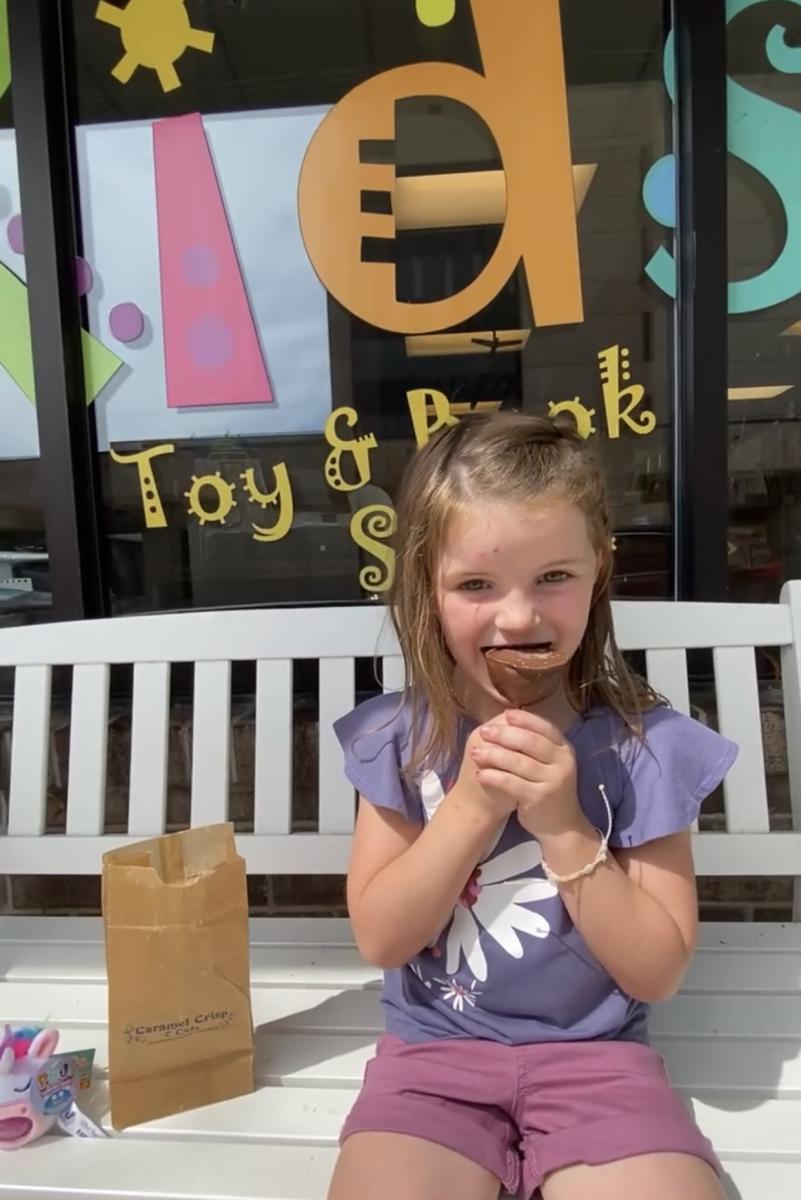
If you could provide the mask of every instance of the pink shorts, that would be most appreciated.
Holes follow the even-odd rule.
[[[376,1056],[367,1066],[363,1089],[344,1126],[341,1141],[358,1132],[385,1132],[413,1136],[441,1144],[493,1172],[509,1194],[533,1197],[548,1174],[574,1164],[598,1165],[648,1153],[675,1152],[701,1157],[720,1175],[721,1167],[709,1141],[699,1131],[671,1086],[662,1058],[649,1046],[630,1042],[556,1043],[514,1046],[479,1040],[446,1040],[410,1045],[389,1034],[379,1041]]]

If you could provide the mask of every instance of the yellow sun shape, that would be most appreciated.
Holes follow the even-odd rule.
[[[174,65],[189,47],[211,54],[214,44],[214,33],[193,29],[185,9],[185,0],[130,0],[124,10],[102,0],[96,10],[96,19],[120,29],[125,54],[112,71],[112,75],[122,83],[127,84],[139,66],[155,70],[165,93],[178,88],[181,82]]]

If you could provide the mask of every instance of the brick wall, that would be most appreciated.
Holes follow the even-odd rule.
[[[699,880],[702,919],[727,921],[746,920],[782,921],[791,919],[792,887],[791,879],[728,878]],[[248,881],[251,908],[254,915],[292,915],[345,916],[344,881],[337,876],[253,876]],[[101,910],[99,877],[19,877],[0,879],[0,910],[20,914],[97,914]],[[301,707],[295,712],[293,744],[295,791],[293,828],[298,831],[316,828],[317,796],[317,729],[315,712]],[[245,703],[234,706],[230,815],[239,833],[253,830],[254,723],[252,705]],[[169,829],[184,827],[189,818],[191,734],[190,709],[176,705],[171,717],[168,816]],[[109,730],[106,827],[108,833],[125,832],[127,817],[127,785],[130,751],[130,719],[124,711],[112,715]],[[763,718],[772,829],[791,829],[791,814],[782,721],[777,721],[777,709],[767,706]],[[65,830],[69,730],[67,715],[55,713],[53,724],[47,818],[50,833]],[[707,801],[701,819],[702,831],[724,829],[722,789]],[[0,794],[7,791],[8,763],[8,738],[3,739],[0,721]],[[714,724],[714,710],[710,696],[693,696],[702,718]]]

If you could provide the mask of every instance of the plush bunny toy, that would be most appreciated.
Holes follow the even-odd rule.
[[[55,1051],[59,1038],[58,1031],[37,1029],[13,1030],[7,1025],[0,1041],[0,1150],[11,1150],[24,1146],[48,1132],[55,1122],[56,1116],[48,1116],[36,1110],[29,1101],[33,1081]]]

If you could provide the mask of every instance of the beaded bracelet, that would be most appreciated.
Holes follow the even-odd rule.
[[[567,884],[592,875],[599,867],[607,862],[609,858],[608,842],[612,832],[613,818],[611,808],[604,785],[599,783],[599,790],[603,798],[606,809],[608,821],[607,831],[604,835],[600,829],[596,829],[601,839],[601,844],[594,860],[582,869],[571,874],[560,876],[555,874],[543,860],[541,865],[546,878],[553,886]]]

